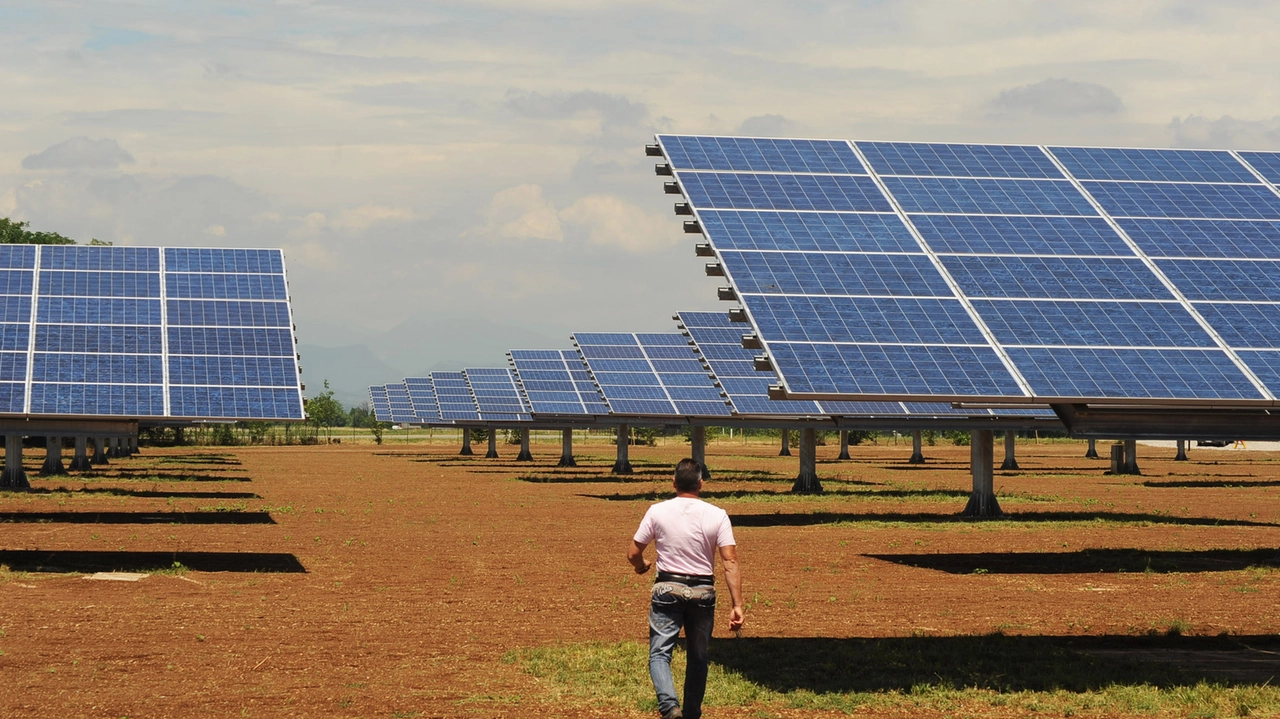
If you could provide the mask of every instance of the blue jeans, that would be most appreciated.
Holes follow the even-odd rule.
[[[676,696],[670,664],[673,650],[682,626],[686,634],[687,665],[684,686],[684,701],[683,718],[688,719],[700,719],[708,669],[708,650],[714,622],[715,597],[714,590],[693,598],[683,597],[684,584],[667,585],[674,587],[675,591],[661,591],[662,587],[655,585],[649,616],[649,634],[650,640],[649,669],[657,698],[659,711],[665,715],[681,705]]]

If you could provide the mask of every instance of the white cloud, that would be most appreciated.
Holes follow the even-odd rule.
[[[22,162],[22,168],[32,170],[65,169],[114,169],[123,164],[133,164],[135,159],[114,140],[106,138],[96,140],[81,136],[72,138],[49,147],[38,153],[28,155]]]
[[[352,208],[345,208],[337,211],[332,218],[319,211],[309,213],[302,217],[299,225],[289,231],[291,237],[304,237],[314,235],[326,230],[349,234],[360,234],[376,224],[402,220],[408,220],[414,217],[413,209],[403,207],[394,207],[371,204],[367,204]]]
[[[1174,145],[1179,147],[1249,149],[1280,149],[1280,116],[1259,120],[1244,120],[1226,116],[1213,120],[1199,116],[1189,116],[1185,118],[1176,117],[1168,124]]]
[[[523,184],[502,190],[494,195],[486,211],[488,222],[484,229],[487,233],[500,238],[546,240],[560,242],[565,238],[555,206],[543,196],[542,187],[534,184]]]
[[[590,195],[582,198],[560,213],[560,217],[566,224],[584,232],[588,242],[598,245],[617,246],[632,252],[641,252],[669,248],[678,243],[682,236],[678,228],[661,216],[649,214],[637,206],[613,195]]]
[[[1073,81],[1061,78],[1051,78],[1038,82],[1004,90],[987,104],[988,110],[994,115],[1027,114],[1057,118],[1096,114],[1101,115],[1113,115],[1122,111],[1124,106],[1120,98],[1110,89],[1099,84]]]

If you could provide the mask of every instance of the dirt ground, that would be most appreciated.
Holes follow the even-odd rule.
[[[671,467],[688,447],[670,439],[664,447],[631,449],[636,475],[611,478],[613,447],[602,442],[578,447],[578,469],[556,469],[559,444],[534,443],[535,462],[515,463],[516,447],[503,445],[500,460],[458,456],[456,444],[315,447],[150,449],[87,476],[33,480],[33,491],[0,494],[0,713],[6,717],[438,717],[609,716],[619,712],[549,706],[539,682],[502,657],[513,650],[565,642],[643,640],[649,577],[636,577],[622,555],[646,506],[669,492]],[[909,465],[910,442],[852,447],[854,460],[836,462],[834,446],[818,448],[826,495],[798,498],[786,492],[797,469],[796,457],[778,458],[775,444],[710,443],[706,498],[727,508],[734,521],[748,599],[746,638],[920,637],[983,634],[1094,638],[1173,633],[1190,643],[1148,659],[1184,662],[1225,681],[1260,681],[1275,673],[1280,539],[1280,453],[1191,450],[1191,462],[1172,462],[1172,450],[1139,446],[1142,476],[1107,476],[1105,461],[1084,459],[1082,443],[1019,444],[1019,470],[995,472],[1006,521],[960,521],[969,483],[967,447],[926,447],[927,464]],[[1197,652],[1192,639],[1224,633],[1239,636],[1244,650]],[[168,567],[137,582],[89,580],[95,570],[150,571]],[[34,475],[44,452],[29,451],[28,468]],[[742,710],[718,710],[710,716],[753,717]]]

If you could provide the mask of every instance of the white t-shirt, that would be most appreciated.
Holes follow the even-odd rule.
[[[696,498],[677,497],[651,506],[646,513],[634,537],[635,541],[643,545],[656,540],[657,568],[662,571],[693,575],[713,575],[715,556],[718,547],[736,545],[727,513],[722,509]]]

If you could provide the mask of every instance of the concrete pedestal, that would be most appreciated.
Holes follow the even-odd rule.
[[[711,475],[706,465],[705,454],[705,427],[696,425],[691,427],[691,457],[701,465],[702,469],[702,479],[709,479]]]
[[[618,475],[632,474],[633,470],[629,460],[630,429],[628,425],[623,424],[618,426],[617,435],[617,456],[615,464],[611,470],[613,474]]]
[[[559,467],[573,467],[577,466],[573,456],[572,444],[573,442],[573,433],[572,429],[564,429],[562,433],[562,455],[558,463]]]
[[[1092,459],[1098,459],[1099,457],[1096,447],[1096,439],[1088,439],[1088,448],[1085,457]]]
[[[1125,474],[1140,475],[1141,473],[1136,457],[1136,440],[1130,439],[1124,441],[1125,461]]]
[[[23,436],[8,434],[5,438],[5,460],[3,472],[0,476],[0,486],[14,489],[30,487],[28,480],[22,465],[22,442]]]
[[[781,429],[781,448],[779,456],[791,456],[789,430],[785,429]]]
[[[1187,444],[1186,440],[1179,439],[1177,442],[1177,450],[1175,458],[1175,461],[1187,461],[1186,448]]]
[[[462,456],[471,456],[474,454],[471,446],[471,434],[469,429],[463,428],[462,433],[462,446],[459,454]]]
[[[108,458],[116,459],[121,457],[119,446],[119,437],[113,437],[108,438],[107,454]]]
[[[74,446],[75,446],[73,458],[69,468],[72,471],[89,471],[91,467],[87,451],[88,438],[84,436],[76,436],[74,439]]]
[[[62,437],[47,436],[46,439],[46,458],[40,471],[40,476],[57,476],[66,475],[67,471],[62,462]]]
[[[497,431],[491,427],[488,431],[488,449],[485,456],[487,458],[498,458],[499,456],[497,450],[496,437]]]
[[[105,437],[94,437],[95,451],[90,462],[94,465],[106,465],[110,463],[107,456],[107,441]]]
[[[519,461],[532,461],[533,459],[530,449],[530,429],[526,427],[521,430],[521,448],[516,460]]]
[[[922,432],[919,430],[914,430],[912,434],[913,452],[909,460],[910,464],[924,464],[925,460],[922,453]]]
[[[994,440],[992,430],[976,430],[971,433],[971,460],[972,490],[970,498],[962,516],[978,518],[1002,517],[1002,511],[994,494],[993,469]]]
[[[800,471],[791,491],[795,493],[814,494],[821,493],[823,490],[816,472],[816,431],[811,428],[800,429],[800,441],[799,445],[800,459]]]
[[[1004,441],[1005,457],[1001,467],[1002,470],[1015,470],[1019,469],[1015,456],[1016,432],[1012,430],[1005,431]]]
[[[840,442],[840,451],[838,457],[841,460],[846,460],[850,459],[848,448],[849,448],[849,443],[848,430],[840,430],[839,434]]]

